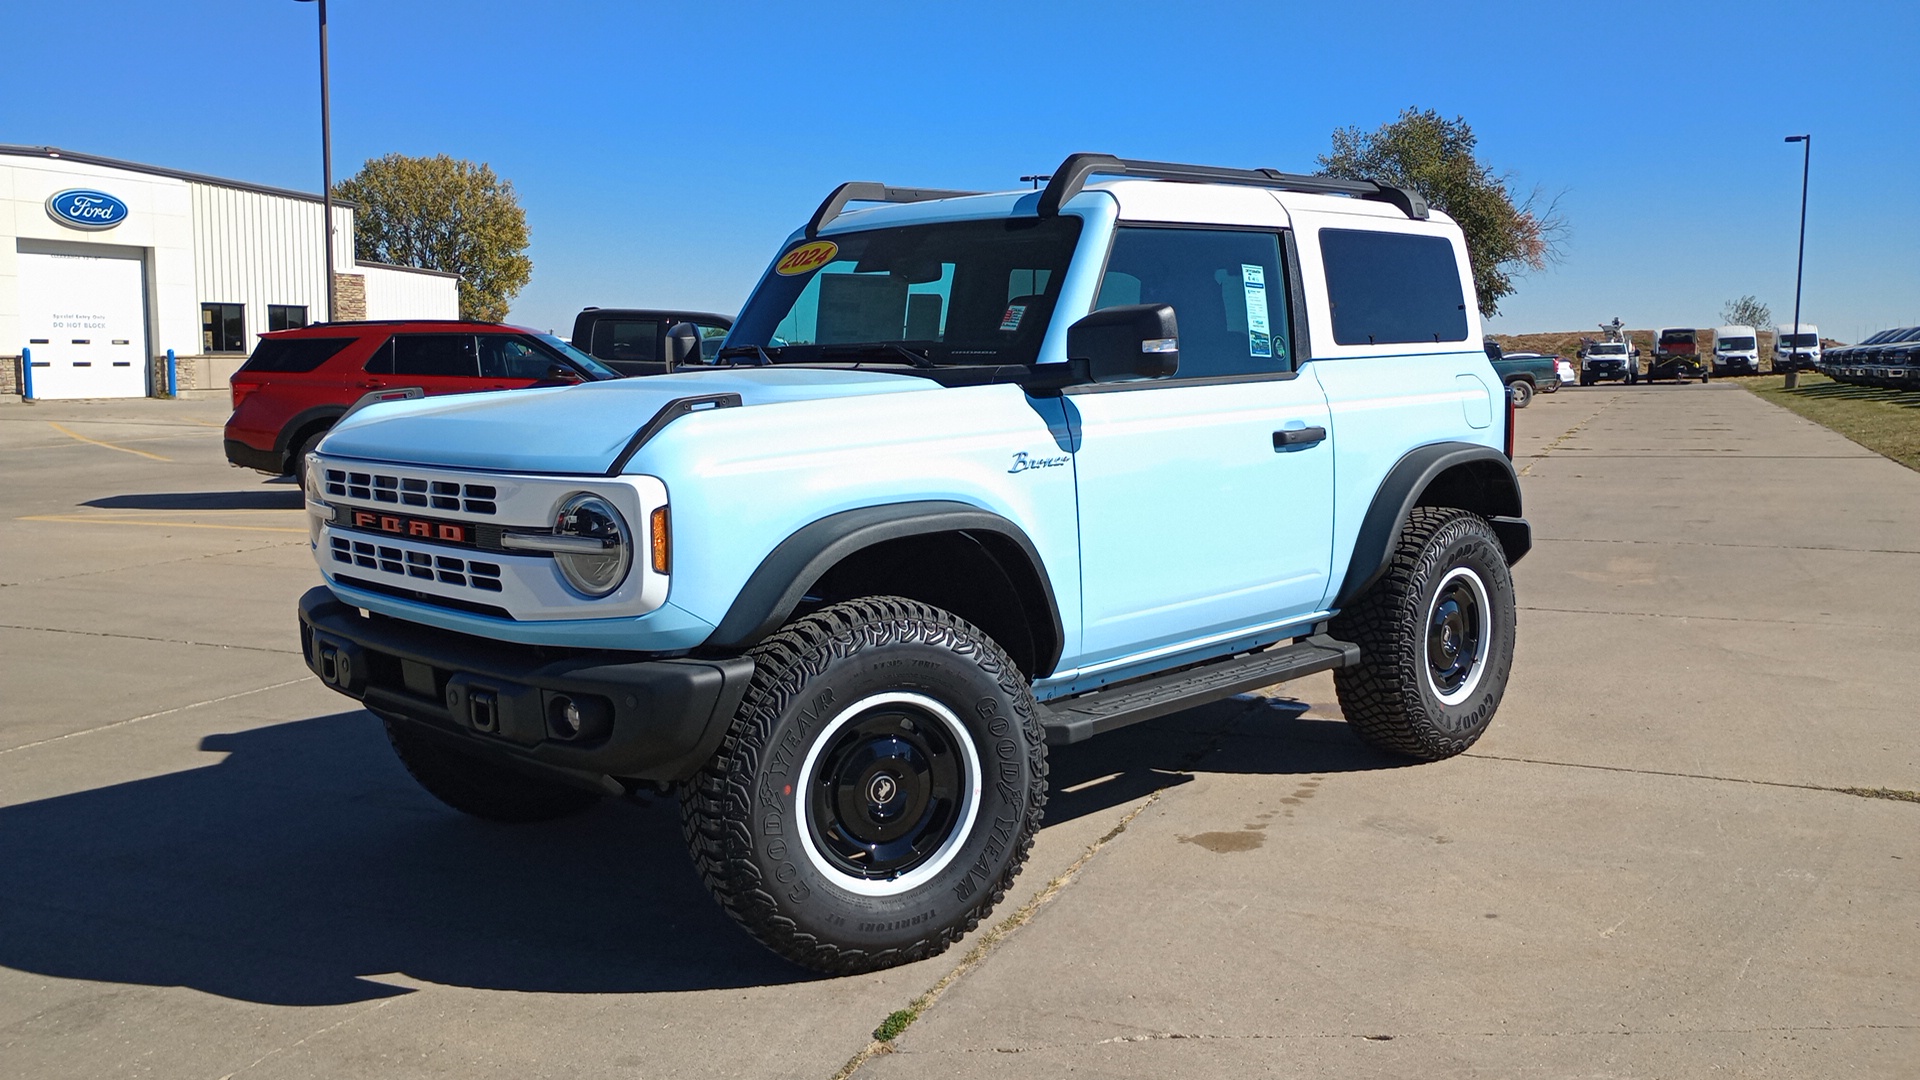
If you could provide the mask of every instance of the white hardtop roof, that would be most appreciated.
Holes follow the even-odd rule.
[[[1817,325],[1803,322],[1796,324],[1776,324],[1775,329],[1777,333],[1785,334],[1792,333],[1817,333]]]
[[[1726,325],[1717,327],[1714,331],[1716,337],[1739,336],[1758,336],[1755,327],[1744,325]]]
[[[1419,226],[1452,224],[1452,218],[1434,209],[1428,222],[1415,221],[1391,204],[1347,196],[1282,191],[1237,184],[1135,179],[1120,179],[1089,184],[1062,207],[1066,211],[1086,210],[1096,200],[1109,199],[1118,206],[1118,218],[1229,223],[1240,219],[1233,208],[1270,207],[1276,204],[1286,211],[1352,215]],[[843,212],[821,229],[822,237],[889,226],[1036,215],[1041,192],[1037,190],[1013,190],[907,203],[867,204]]]

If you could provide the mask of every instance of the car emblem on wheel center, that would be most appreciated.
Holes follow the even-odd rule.
[[[897,791],[897,784],[893,777],[885,774],[875,775],[870,783],[868,791],[870,800],[876,804],[884,805],[893,799]]]

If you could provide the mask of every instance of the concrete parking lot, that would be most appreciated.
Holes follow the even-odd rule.
[[[936,959],[872,976],[825,980],[775,960],[728,923],[688,867],[671,800],[616,804],[561,824],[509,829],[463,819],[420,792],[389,753],[376,721],[308,677],[298,655],[292,602],[314,580],[297,489],[224,464],[221,401],[0,404],[0,1075],[11,1077],[790,1077],[1053,1076],[1597,1077],[1915,1075],[1920,1057],[1920,804],[1896,797],[1919,789],[1920,476],[1727,384],[1563,390],[1521,412],[1517,456],[1537,548],[1516,570],[1522,612],[1513,685],[1490,734],[1466,757],[1412,766],[1367,750],[1347,731],[1323,676],[1055,751],[1047,829],[1001,915],[1014,922]],[[870,1040],[876,1024],[933,988],[937,999],[882,1052]]]

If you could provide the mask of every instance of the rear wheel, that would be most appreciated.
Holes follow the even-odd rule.
[[[291,475],[304,489],[307,455],[315,451],[327,433],[327,429],[322,429],[305,437],[297,447],[291,463]]]
[[[1439,760],[1467,750],[1485,730],[1501,701],[1512,661],[1515,626],[1515,597],[1504,552],[1487,521],[1463,509],[1421,506],[1412,511],[1385,575],[1356,603],[1332,622],[1330,633],[1361,646],[1362,663],[1335,672],[1336,687],[1344,715],[1362,739],[1378,748],[1424,760]]]
[[[715,759],[681,789],[683,830],[697,869],[723,908],[756,939],[795,963],[829,973],[864,972],[937,955],[979,924],[999,902],[1026,860],[1046,798],[1045,744],[1030,689],[1017,667],[991,639],[951,613],[903,598],[875,597],[836,604],[794,621],[754,649],[754,681]]]
[[[1509,392],[1515,409],[1525,409],[1530,403],[1534,395],[1534,389],[1531,383],[1522,380],[1518,380],[1509,384]]]

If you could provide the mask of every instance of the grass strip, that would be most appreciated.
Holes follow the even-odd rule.
[[[1758,396],[1836,432],[1867,448],[1915,470],[1920,470],[1920,391],[1879,389],[1839,383],[1816,373],[1800,373],[1796,390],[1785,390],[1783,375],[1769,375],[1739,379],[1739,383]]]

